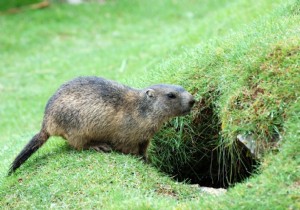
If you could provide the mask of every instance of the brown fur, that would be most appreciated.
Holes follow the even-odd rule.
[[[146,161],[147,157],[147,150],[150,140],[163,123],[172,117],[184,115],[190,111],[195,101],[192,95],[186,91],[181,86],[171,85],[155,85],[145,89],[140,90],[131,88],[103,78],[93,77],[80,77],[64,84],[58,90],[49,100],[46,107],[42,128],[37,137],[32,139],[15,160],[11,166],[10,173],[14,171],[51,136],[60,136],[67,140],[69,144],[77,150],[88,149],[93,149],[106,152],[113,150],[121,152],[125,154],[131,154],[142,156]],[[33,146],[36,150],[30,150]]]

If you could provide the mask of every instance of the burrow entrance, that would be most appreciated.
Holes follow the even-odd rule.
[[[199,110],[195,116],[193,116],[192,129],[190,125],[180,126],[180,122],[176,122],[166,128],[164,133],[154,139],[154,148],[151,153],[159,159],[154,159],[154,165],[164,172],[168,174],[178,181],[184,181],[202,186],[218,188],[227,188],[251,176],[257,167],[259,163],[249,154],[249,150],[243,145],[237,142],[229,147],[220,146],[221,138],[221,122],[217,113],[216,108],[211,97],[204,97],[197,105],[196,109]],[[168,133],[175,132],[182,136],[186,132],[190,133],[186,138],[179,141],[172,139],[165,143],[165,138]],[[174,149],[173,141],[180,146]]]

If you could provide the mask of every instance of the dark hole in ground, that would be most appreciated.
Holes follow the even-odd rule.
[[[161,158],[156,166],[173,177],[176,181],[186,181],[192,184],[198,184],[202,186],[218,188],[226,188],[242,181],[253,173],[257,167],[258,163],[250,154],[247,148],[237,141],[234,147],[230,147],[226,148],[217,146],[222,139],[220,134],[221,126],[221,122],[216,111],[216,108],[211,97],[205,97],[196,105],[195,109],[199,110],[196,115],[192,117],[192,134],[187,136],[183,143],[176,149],[172,145],[174,141],[172,140],[168,143],[159,139],[164,139],[170,133],[165,133],[155,141],[155,155]],[[191,125],[187,125],[190,127],[177,128],[171,132],[184,133],[191,132]],[[187,160],[183,157],[184,155],[188,157]]]
[[[251,158],[247,157],[247,153],[243,148],[243,152],[241,152],[240,157],[242,159],[236,160],[236,165],[233,169],[228,164],[232,164],[230,158],[228,158],[219,162],[220,160],[217,152],[211,150],[203,159],[202,154],[195,153],[195,157],[201,159],[200,161],[195,161],[184,165],[172,174],[177,181],[186,181],[192,184],[198,184],[201,186],[211,187],[218,188],[226,188],[237,183],[242,181],[246,178],[250,177],[256,168],[257,162]]]
[[[198,184],[201,186],[213,187],[217,188],[221,187],[226,188],[238,182],[240,182],[251,175],[257,167],[258,163],[251,155],[246,147],[237,141],[234,149],[229,151],[227,148],[218,148],[217,144],[220,140],[221,136],[220,134],[221,126],[220,120],[216,112],[216,108],[213,104],[211,98],[203,98],[199,103],[197,108],[201,111],[193,118],[193,124],[199,132],[196,132],[200,135],[195,136],[195,142],[199,142],[200,145],[195,144],[199,149],[192,153],[191,161],[178,168],[172,176],[179,181],[188,181],[193,184]]]

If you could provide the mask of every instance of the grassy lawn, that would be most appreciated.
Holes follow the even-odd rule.
[[[85,208],[114,209],[252,209],[300,209],[299,127],[300,41],[299,35],[300,9],[299,1],[264,0],[260,1],[246,0],[227,1],[223,0],[179,1],[129,1],[107,1],[103,4],[94,3],[75,5],[53,3],[49,8],[41,10],[27,10],[17,14],[0,16],[0,206],[4,209],[35,209],[62,208],[81,209]],[[186,141],[198,135],[199,127],[193,128],[198,131],[186,129],[185,134],[175,132],[178,121],[189,127],[190,119],[177,119],[156,136],[151,151],[153,165],[146,165],[134,157],[118,154],[101,154],[91,151],[78,152],[72,149],[60,138],[52,138],[11,177],[4,177],[12,160],[35,133],[39,130],[45,104],[54,91],[65,81],[81,75],[97,75],[136,87],[141,87],[160,82],[181,84],[195,94],[200,101],[208,95],[217,109],[216,114],[221,122],[222,143],[217,142],[218,150],[225,151],[232,146],[236,133],[251,131],[262,142],[273,136],[261,131],[277,132],[283,139],[279,147],[264,154],[261,165],[256,174],[244,182],[233,187],[224,195],[217,198],[203,193],[195,186],[176,182],[157,168],[169,173],[188,158],[174,152],[182,150]],[[161,142],[166,142],[164,154],[159,154],[157,149]],[[258,91],[258,96],[253,99],[253,87],[259,87],[265,91]],[[231,105],[240,100],[244,106]]]
[[[3,12],[13,9],[15,9],[28,6],[29,5],[35,4],[40,2],[43,0],[2,0],[0,3],[0,13],[1,11]]]

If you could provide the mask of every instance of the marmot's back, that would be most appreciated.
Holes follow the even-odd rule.
[[[87,102],[92,103],[95,99],[97,102],[102,101],[115,107],[122,105],[122,103],[124,96],[130,90],[134,91],[134,89],[115,82],[110,80],[106,80],[102,78],[96,77],[79,77],[64,84],[60,87],[54,95],[50,98],[46,107],[46,111],[56,100],[63,103],[70,103],[75,102],[73,103],[83,104]]]

